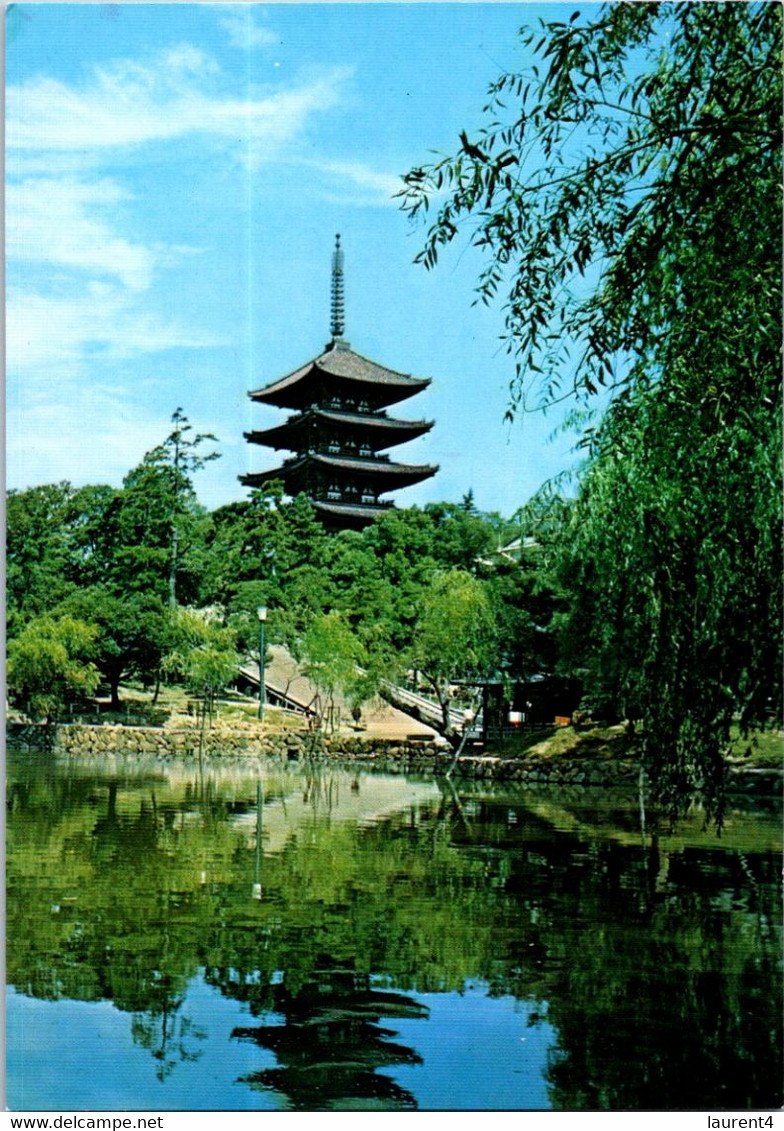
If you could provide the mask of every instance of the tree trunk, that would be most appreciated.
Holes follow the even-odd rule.
[[[110,710],[114,712],[121,710],[121,704],[119,694],[119,686],[123,671],[122,666],[115,663],[102,669],[102,673],[109,685],[110,691]]]
[[[110,688],[111,700],[110,707],[113,712],[119,711],[121,706],[119,695],[119,688],[120,676],[118,672],[117,676],[110,679]]]
[[[175,520],[172,525],[171,550],[171,560],[169,578],[169,604],[172,609],[176,607],[176,580],[178,560],[178,533]]]

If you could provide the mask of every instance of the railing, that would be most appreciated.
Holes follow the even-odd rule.
[[[381,462],[387,463],[391,462],[391,458],[388,454],[362,453],[348,448],[342,447],[336,450],[324,445],[318,447],[310,450],[317,454],[366,462],[370,464]]]
[[[334,503],[360,506],[362,505],[380,508],[393,508],[395,504],[390,500],[382,500],[376,499],[368,500],[354,495],[338,494],[332,495],[323,492],[312,494],[313,501],[327,504]]]
[[[538,731],[544,731],[548,729],[547,724],[527,722],[516,724],[494,724],[488,725],[485,731],[485,737],[489,740],[504,740],[518,736],[522,733],[528,733]]]
[[[443,725],[443,717],[440,705],[427,697],[394,684],[384,679],[380,686],[380,694],[394,706],[404,710],[408,710],[424,722],[440,730]],[[462,729],[464,722],[464,713],[458,709],[449,708],[449,717],[453,727],[457,729]]]

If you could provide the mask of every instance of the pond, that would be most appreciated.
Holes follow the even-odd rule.
[[[114,759],[65,763],[42,755],[9,758],[7,878],[7,1103],[12,1110],[403,1110],[466,1109],[650,1110],[779,1108],[781,1095],[781,1000],[780,811],[772,801],[731,804],[721,837],[703,830],[698,816],[670,830],[647,818],[643,830],[635,797],[607,791],[537,791],[269,763],[196,765]]]

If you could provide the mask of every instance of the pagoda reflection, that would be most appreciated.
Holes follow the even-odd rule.
[[[258,1090],[272,1090],[286,1096],[294,1110],[352,1109],[413,1110],[418,1106],[413,1094],[378,1069],[423,1063],[416,1051],[390,1040],[397,1032],[379,1024],[382,1018],[427,1019],[430,1010],[405,995],[373,989],[368,975],[357,972],[348,965],[323,964],[314,970],[310,980],[293,991],[283,982],[273,987],[273,1010],[284,1018],[283,1024],[234,1029],[233,1038],[253,1042],[275,1054],[279,1066],[247,1075],[241,1081]]]

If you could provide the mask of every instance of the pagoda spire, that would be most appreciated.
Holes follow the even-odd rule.
[[[338,232],[332,258],[331,301],[331,316],[330,331],[334,341],[342,340],[345,327],[344,306],[343,259],[343,253],[340,243],[340,235]]]

